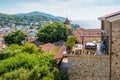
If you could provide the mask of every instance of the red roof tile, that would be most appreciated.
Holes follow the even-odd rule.
[[[54,44],[48,43],[46,44],[45,44],[40,47],[42,47],[42,51],[43,50],[46,52],[50,52],[55,50],[56,48]]]
[[[58,59],[63,58],[63,52],[65,51],[66,47],[64,46],[62,46],[55,57],[55,59]]]
[[[81,42],[81,37],[88,37],[86,36],[93,37],[97,36],[100,37],[101,35],[101,29],[85,29],[81,28],[77,28],[72,31],[73,35],[77,37],[79,41],[80,40]]]

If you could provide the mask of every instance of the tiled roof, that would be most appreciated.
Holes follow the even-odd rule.
[[[86,29],[84,32],[84,36],[101,36],[101,29]]]
[[[42,47],[42,51],[43,50],[46,52],[50,52],[55,50],[56,48],[54,44],[48,43],[46,44],[45,44],[40,47]]]
[[[83,35],[84,29],[82,28],[77,28],[73,30],[72,33],[74,35],[78,38],[79,41],[80,39]]]
[[[74,35],[79,39],[77,40],[81,40],[81,37],[85,36],[83,37],[87,36],[91,37],[90,36],[92,37],[96,36],[100,37],[101,35],[101,29],[85,29],[81,28],[77,28],[72,31],[73,35]]]
[[[87,36],[87,35],[91,36],[95,35],[96,36],[101,36],[101,29],[89,29],[77,28],[78,29],[74,29],[72,32],[74,35],[79,36]]]
[[[66,47],[64,46],[62,46],[55,57],[55,59],[59,59],[63,58],[63,52],[65,51]]]
[[[112,17],[118,15],[120,15],[120,11],[119,11],[112,13],[98,18],[100,20]]]

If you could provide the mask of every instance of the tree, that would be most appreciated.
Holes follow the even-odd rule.
[[[26,43],[24,46],[24,47],[23,51],[27,52],[31,54],[32,53],[38,53],[39,51],[38,47],[34,44],[32,43]]]
[[[75,46],[76,41],[77,43],[77,38],[74,36],[68,36],[67,42],[64,44],[67,46],[68,50],[71,50],[73,46]]]
[[[17,44],[21,45],[23,43],[21,42],[25,40],[27,35],[26,34],[26,33],[19,30],[18,30],[14,32],[12,32],[4,36],[4,39],[5,43],[10,44],[8,45],[13,44]]]
[[[38,40],[41,40],[39,41],[47,43],[50,42],[55,42],[61,40],[66,40],[66,39],[68,35],[68,30],[67,26],[66,26],[63,24],[59,22],[55,22],[57,23],[49,24],[48,24],[44,26],[41,28],[40,29],[38,32],[37,37],[38,35]]]
[[[53,52],[49,54],[45,52],[42,53],[38,52],[38,51],[38,47],[31,43],[26,43],[25,45],[21,45],[13,44],[9,46],[4,50],[0,51],[0,80],[68,80],[68,76],[67,73],[60,72],[59,69],[56,68],[57,63],[56,62],[54,58],[57,52]],[[37,55],[36,52],[37,52],[39,53]],[[18,51],[19,48],[20,51]],[[17,49],[17,52],[16,50]],[[30,54],[31,53],[33,54]]]

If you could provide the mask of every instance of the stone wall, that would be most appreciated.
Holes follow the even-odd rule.
[[[79,55],[76,55],[72,56],[68,56],[68,70],[69,80],[110,80],[110,61],[109,56],[104,56],[88,55],[81,55],[77,56]]]
[[[111,80],[120,80],[120,20],[119,20],[112,22],[112,48],[111,57],[112,55],[111,60],[112,61],[111,68],[111,74],[112,72],[111,76]]]

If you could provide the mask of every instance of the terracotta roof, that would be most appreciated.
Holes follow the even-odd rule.
[[[78,38],[78,40],[82,41],[81,40],[81,37],[84,36],[84,37],[87,36],[91,37],[90,36],[92,37],[96,36],[100,37],[101,35],[101,29],[85,29],[81,28],[77,28],[73,30],[72,33],[72,34]]]
[[[55,57],[55,59],[59,59],[63,58],[63,52],[65,51],[66,47],[64,46],[62,46]]]
[[[79,39],[77,40],[81,40],[81,38],[83,35],[84,29],[82,28],[77,28],[73,30],[72,33],[74,35]]]
[[[42,47],[42,51],[43,50],[46,52],[50,52],[55,50],[56,48],[54,44],[48,43],[46,44],[45,44],[40,47]]]
[[[79,36],[84,36],[89,35],[89,36],[93,35],[97,36],[101,36],[101,29],[89,29],[77,28],[78,29],[74,29],[72,32],[74,35]]]
[[[84,36],[101,36],[101,29],[87,29],[85,30],[84,31]]]
[[[70,22],[67,17],[64,23],[65,24],[70,25]]]
[[[120,11],[119,11],[112,13],[98,18],[100,20],[105,20],[107,18],[114,17],[112,16],[120,15]]]

